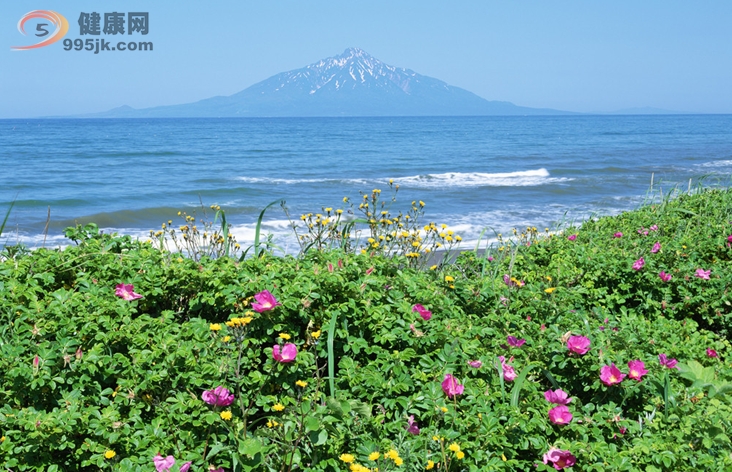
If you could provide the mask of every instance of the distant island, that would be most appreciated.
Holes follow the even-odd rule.
[[[470,116],[493,115],[573,115],[577,113],[551,109],[522,107],[505,101],[489,101],[469,91],[417,73],[411,70],[388,65],[359,48],[348,48],[340,55],[324,59],[300,69],[278,74],[230,96],[220,96],[186,104],[139,109],[124,106],[101,113],[80,116],[87,118],[208,117],[317,117],[340,116]]]

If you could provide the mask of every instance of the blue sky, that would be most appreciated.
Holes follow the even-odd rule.
[[[127,104],[136,108],[189,102],[217,95],[230,95],[279,72],[299,68],[352,47],[360,47],[388,64],[404,67],[467,89],[487,99],[510,101],[518,105],[587,112],[646,107],[701,113],[732,113],[732,1],[697,1],[519,1],[463,0],[455,2],[424,0],[336,0],[215,0],[211,2],[115,0],[16,0],[0,2],[0,118],[25,117],[96,112]],[[11,51],[10,46],[30,44],[34,37],[19,34],[16,23],[26,12],[39,9],[58,11],[68,19],[71,27],[65,38],[80,39],[78,21],[80,12],[150,12],[150,33],[133,38],[154,42],[154,52],[110,52],[64,51],[61,42],[37,50]]]

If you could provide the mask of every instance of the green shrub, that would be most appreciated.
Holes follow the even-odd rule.
[[[309,251],[297,258],[267,255],[238,261],[226,257],[189,259],[125,237],[101,234],[92,226],[67,230],[77,246],[5,256],[0,265],[0,463],[14,471],[152,470],[155,455],[175,456],[174,471],[190,460],[194,471],[207,469],[280,471],[395,470],[556,470],[541,459],[553,447],[571,452],[577,458],[573,470],[731,470],[732,460],[728,431],[732,428],[729,301],[732,192],[708,191],[646,207],[611,218],[601,218],[550,236],[529,235],[482,254],[470,252],[437,270],[417,270],[407,256],[356,254],[337,249]],[[601,381],[601,368],[614,364],[627,374],[629,361],[642,360],[648,372],[639,380],[628,378],[611,387]],[[567,391],[572,419],[566,426],[552,423],[544,391]],[[223,385],[234,395],[231,405],[207,405],[201,394]],[[566,341],[571,336],[587,336],[591,344],[585,355],[569,353]],[[255,295],[269,290],[281,305],[258,314]],[[299,350],[293,362],[277,362],[272,354],[291,342]],[[143,298],[128,301],[114,294],[117,284],[131,284]],[[463,393],[447,396],[441,385],[448,373],[464,388]],[[659,364],[659,353],[678,360],[678,369]],[[414,309],[417,303],[432,313],[427,321]],[[708,280],[695,276],[697,269],[711,270]],[[646,264],[637,271],[631,267],[641,256]],[[673,277],[666,283],[658,277],[661,269]]]

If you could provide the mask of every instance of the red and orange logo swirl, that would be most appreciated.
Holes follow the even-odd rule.
[[[26,22],[32,19],[38,19],[47,20],[55,27],[55,31],[49,31],[39,28],[39,31],[45,32],[43,40],[37,44],[25,46],[12,46],[11,50],[26,50],[40,48],[54,43],[60,40],[68,32],[69,26],[68,22],[65,17],[56,12],[47,10],[34,10],[24,15],[18,23],[18,30],[24,35],[26,35],[25,26]]]

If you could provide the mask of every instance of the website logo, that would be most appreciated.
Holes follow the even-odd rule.
[[[24,50],[35,49],[47,46],[56,42],[65,36],[69,28],[69,24],[65,17],[56,12],[47,10],[34,10],[24,15],[18,23],[18,29],[23,35],[27,35],[25,29],[26,23],[30,20],[37,19],[42,20],[36,24],[34,36],[42,40],[38,43],[26,46],[12,46],[11,50]],[[42,22],[45,20],[51,23]]]

